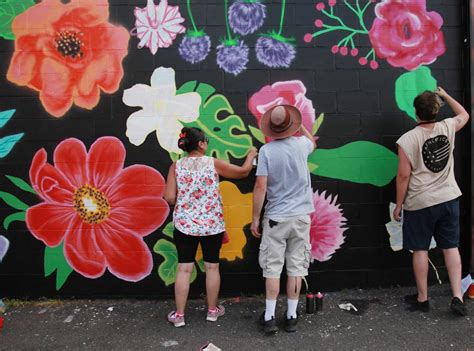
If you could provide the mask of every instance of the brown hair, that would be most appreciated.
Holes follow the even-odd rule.
[[[417,96],[414,100],[413,104],[418,118],[423,121],[430,121],[435,119],[437,115],[442,104],[440,98],[437,94],[430,91],[425,91]]]

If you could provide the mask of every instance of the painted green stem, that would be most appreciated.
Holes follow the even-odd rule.
[[[187,0],[187,8],[188,14],[190,18],[191,22],[195,32],[198,32],[195,22],[192,12],[191,7],[191,0]]]
[[[232,41],[233,39],[231,35],[230,27],[228,21],[228,0],[226,0],[224,1],[225,13],[225,19],[227,35],[229,41]]]
[[[281,10],[280,21],[278,35],[280,36],[282,32],[284,19],[285,13],[286,4],[286,0],[282,0],[282,5]]]

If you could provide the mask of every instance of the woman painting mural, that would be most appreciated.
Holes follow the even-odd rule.
[[[175,286],[175,294],[176,310],[169,313],[167,320],[176,327],[181,327],[185,325],[184,312],[189,290],[191,274],[193,270],[196,252],[199,242],[201,245],[206,273],[206,291],[208,307],[206,320],[213,322],[225,313],[225,308],[217,303],[220,286],[219,259],[219,254],[225,229],[222,201],[219,189],[219,176],[231,179],[245,178],[249,174],[252,168],[252,162],[258,153],[254,147],[250,149],[243,166],[237,166],[205,155],[208,145],[208,139],[200,129],[184,127],[181,132],[177,146],[188,154],[171,165],[168,175],[166,188],[164,197],[168,203],[175,206],[173,216],[174,230],[174,240],[178,254],[178,265]]]

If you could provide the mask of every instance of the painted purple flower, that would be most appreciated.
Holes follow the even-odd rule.
[[[190,35],[186,35],[183,39],[179,46],[179,52],[181,56],[184,60],[193,64],[199,63],[205,59],[209,53],[210,49],[211,43],[209,36],[205,35],[199,36]]]
[[[9,246],[9,240],[5,237],[1,235],[0,236],[0,262],[2,261],[6,254],[8,250]]]
[[[242,41],[236,41],[236,40],[231,43],[225,42],[218,46],[217,47],[217,62],[218,66],[228,73],[234,74],[236,76],[240,73],[245,69],[248,62],[248,58],[249,50],[248,46]]]
[[[243,35],[251,34],[259,29],[263,24],[266,14],[266,6],[255,0],[237,0],[229,7],[228,17],[230,26],[234,32]]]
[[[288,68],[296,55],[296,51],[294,46],[269,36],[262,36],[257,40],[256,47],[256,56],[259,62],[267,66],[272,68],[276,68],[281,67]]]

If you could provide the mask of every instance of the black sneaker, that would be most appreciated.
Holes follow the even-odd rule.
[[[260,323],[263,327],[263,332],[264,330],[265,334],[275,334],[278,330],[278,329],[275,318],[273,316],[271,320],[265,321],[265,312],[263,312],[260,318]]]
[[[466,316],[467,314],[467,310],[464,303],[458,298],[457,297],[453,297],[451,301],[451,303],[450,307],[452,312],[457,315],[462,316]]]
[[[290,333],[292,332],[296,332],[297,330],[297,325],[299,316],[298,313],[297,314],[296,318],[292,318],[294,317],[288,319],[286,315],[285,318],[285,331]]]
[[[418,301],[418,294],[412,294],[414,295],[409,295],[405,296],[405,302],[410,306],[409,310],[412,311],[416,311],[429,312],[430,308],[429,304],[429,300],[427,300],[422,302]]]

